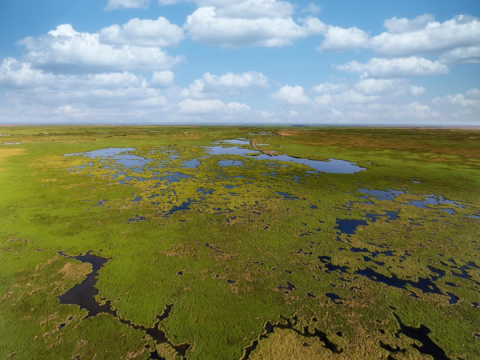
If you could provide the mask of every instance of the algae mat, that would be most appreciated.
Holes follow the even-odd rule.
[[[0,142],[0,358],[26,359],[446,359],[475,359],[480,358],[480,131],[466,129],[203,127],[57,127],[3,127],[9,142]]]

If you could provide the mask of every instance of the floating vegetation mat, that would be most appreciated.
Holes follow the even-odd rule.
[[[211,127],[48,127],[11,127],[1,129],[7,145],[0,149],[0,239],[0,357],[24,359],[433,359],[480,359],[480,139],[472,130],[345,128],[314,128],[296,129]]]

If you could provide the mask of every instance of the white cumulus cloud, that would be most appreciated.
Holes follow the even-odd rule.
[[[361,63],[354,61],[341,65],[333,65],[334,68],[340,71],[359,74],[364,78],[372,77],[373,78],[385,78],[408,77],[447,74],[449,70],[448,66],[437,61],[433,61],[423,58],[413,56],[406,58],[398,58],[392,59],[378,58],[374,58],[365,63]]]
[[[415,18],[411,20],[406,18],[399,18],[395,17],[388,19],[384,22],[384,27],[387,28],[388,32],[394,34],[399,34],[404,33],[421,30],[425,28],[429,23],[435,22],[434,16],[430,14],[425,14]]]
[[[160,17],[156,20],[143,20],[136,18],[130,20],[121,26],[116,24],[102,29],[99,33],[99,39],[101,43],[108,44],[122,45],[125,44],[152,47],[157,47],[176,46],[180,41],[184,39],[184,33],[183,28],[171,23],[164,17]]]
[[[306,104],[310,102],[310,100],[304,92],[303,86],[293,86],[285,85],[271,95],[273,99],[281,103],[285,103],[291,105],[297,105]]]
[[[108,0],[108,4],[107,5],[106,10],[112,10],[120,8],[146,8],[149,6],[150,0]]]
[[[188,88],[181,89],[180,93],[180,97],[187,98],[195,98],[200,99],[205,97],[204,89],[205,85],[201,80],[197,79],[191,84],[190,84]]]
[[[453,104],[459,106],[466,108],[480,108],[480,90],[475,88],[471,89],[464,94],[447,95],[443,97],[437,97],[432,101],[437,105]],[[477,118],[480,118],[480,117],[477,112]]]
[[[355,27],[345,29],[340,27],[334,26],[327,26],[327,30],[322,32],[325,38],[317,49],[321,52],[335,52],[353,49],[361,48],[366,46],[369,40],[369,35],[365,32]]]
[[[480,98],[480,90],[476,88],[472,88],[466,92],[466,95],[471,98]]]
[[[117,70],[124,71],[139,70],[150,71],[168,69],[184,59],[180,57],[171,57],[157,47],[151,47],[128,45],[115,46],[101,43],[99,33],[76,32],[70,24],[64,24],[51,31],[46,35],[35,37],[27,37],[19,42],[24,48],[24,58],[35,66],[53,69],[88,69],[92,71]]]
[[[290,2],[274,0],[193,0],[199,7],[215,7],[217,10],[220,17],[249,19],[264,18],[282,18],[291,16],[295,11],[295,7]],[[159,0],[159,4],[168,5],[180,2],[191,1],[191,0]]]
[[[212,89],[227,88],[247,89],[252,88],[267,88],[269,85],[269,81],[268,77],[259,72],[251,71],[240,74],[236,74],[229,72],[223,75],[219,76],[208,73],[204,74],[202,79],[203,83],[207,85],[207,87]]]
[[[102,73],[98,74],[70,75],[48,73],[38,69],[33,69],[29,63],[21,62],[12,58],[8,58],[3,60],[0,66],[0,87],[11,89],[20,88],[43,88],[68,90],[73,89],[77,90],[88,89],[134,87],[146,86],[146,82],[144,78],[128,72]]]
[[[377,96],[373,96],[368,94],[358,92],[354,90],[346,90],[348,91],[333,96],[333,100],[339,103],[346,104],[358,104],[369,103],[373,102],[377,100]]]
[[[372,49],[377,57],[390,58],[430,56],[441,56],[441,62],[451,64],[474,63],[480,62],[479,52],[480,46],[480,21],[477,17],[466,15],[459,15],[442,23],[436,21],[432,15],[425,14],[412,19],[394,17],[383,22],[388,31],[372,37],[369,33],[355,27],[349,28],[343,28],[336,26],[326,25],[318,30],[325,38],[317,49],[321,52],[332,52],[359,49]]]
[[[159,71],[153,72],[151,80],[149,84],[150,86],[154,87],[165,88],[173,86],[174,82],[174,77],[175,79],[174,73],[168,70],[164,70],[166,71]]]
[[[303,10],[302,8],[302,12],[306,12],[314,14],[320,13],[322,9],[321,6],[319,6],[312,2],[310,2],[307,7],[306,6]]]
[[[180,90],[179,96],[185,98],[193,98],[200,99],[226,92],[236,94],[240,91],[244,91],[248,89],[252,89],[269,88],[269,81],[268,77],[259,72],[253,71],[237,74],[229,72],[220,76],[209,73],[205,73],[201,79],[196,79],[186,88]]]
[[[230,2],[228,1],[219,4],[218,13],[220,17],[248,19],[271,18],[283,18],[291,16],[294,12],[294,6],[290,3],[285,1],[269,0],[247,0],[243,1]],[[218,4],[218,2],[214,2]]]
[[[476,64],[480,63],[480,46],[473,46],[471,47],[465,47],[452,50],[440,56],[440,62],[447,64]]]
[[[412,86],[409,89],[409,93],[414,96],[416,96],[423,95],[426,91],[426,89],[424,87]]]
[[[20,88],[27,87],[44,86],[48,84],[54,84],[55,77],[51,74],[46,74],[39,70],[31,68],[31,64],[27,63],[23,63],[12,58],[5,58],[0,67],[0,87],[9,88]]]
[[[465,15],[459,15],[450,20],[441,23],[433,21],[432,16],[426,16],[409,21],[404,19],[391,19],[386,21],[386,25],[389,30],[393,30],[395,32],[386,32],[374,37],[369,41],[369,45],[378,56],[395,57],[404,57],[413,55],[432,54],[438,54],[463,47],[476,46],[480,45],[480,22],[478,18]]]
[[[328,82],[326,83],[325,83],[314,86],[313,90],[317,93],[333,93],[346,91],[350,86],[350,84],[346,83],[332,83]]]
[[[242,112],[249,111],[250,107],[244,103],[232,102],[226,104],[221,101],[216,99],[206,100],[201,100],[185,99],[179,103],[180,112],[196,114],[201,113],[212,113],[225,112],[229,113],[236,112]]]
[[[410,81],[406,79],[364,79],[354,85],[354,89],[364,94],[371,95],[392,95],[390,94],[402,95],[408,93],[415,96],[418,95],[422,95],[426,90],[425,88],[412,85]]]
[[[272,47],[290,45],[296,39],[303,38],[309,35],[322,33],[320,32],[324,30],[325,26],[320,20],[310,17],[303,19],[301,24],[297,23],[290,17],[280,17],[274,18],[268,17],[252,18],[228,17],[220,15],[218,9],[214,7],[200,7],[192,14],[187,17],[185,28],[192,39],[196,42],[213,45],[219,45],[227,47],[261,46]]]

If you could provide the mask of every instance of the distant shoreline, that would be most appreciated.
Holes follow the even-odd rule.
[[[278,124],[181,124],[177,125],[173,124],[70,124],[66,123],[64,124],[0,124],[0,128],[17,127],[60,127],[64,126],[79,127],[175,127],[179,128],[220,127],[254,127],[277,128],[281,127],[298,128],[329,128],[333,127],[338,128],[365,128],[416,129],[437,129],[446,130],[451,129],[474,130],[480,130],[480,125],[406,125],[364,124],[340,125],[326,124],[316,125]]]

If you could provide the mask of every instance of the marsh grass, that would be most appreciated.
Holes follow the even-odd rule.
[[[480,270],[479,221],[468,216],[480,214],[480,139],[473,130],[453,129],[315,128],[300,130],[265,128],[203,127],[47,127],[14,127],[1,129],[19,144],[0,151],[0,239],[0,356],[24,359],[62,358],[147,359],[154,347],[167,358],[179,358],[171,346],[155,344],[145,332],[133,329],[107,313],[85,319],[86,311],[74,305],[60,305],[58,297],[83,280],[91,270],[89,265],[57,255],[60,250],[71,256],[89,252],[110,259],[99,272],[97,285],[99,302],[110,301],[120,318],[150,328],[168,304],[173,304],[170,315],[159,324],[172,344],[191,344],[186,356],[190,359],[240,359],[251,342],[260,340],[250,359],[285,358],[359,359],[372,358],[429,358],[413,346],[419,342],[401,334],[397,316],[409,327],[427,326],[432,332],[428,336],[452,358],[478,358],[479,311],[471,304],[478,301]],[[352,174],[312,173],[306,165],[257,160],[253,157],[229,155],[209,156],[205,148],[217,140],[247,138],[268,152],[319,160],[334,158],[353,162],[367,170]],[[141,169],[120,167],[114,160],[65,155],[113,147],[136,148],[130,154],[151,160]],[[398,288],[355,274],[366,267],[381,275],[415,282],[436,276],[431,267],[446,273],[434,283],[441,293],[425,293],[414,287]],[[297,318],[296,328],[322,331],[343,352],[334,355],[320,339],[304,337],[289,329],[277,329],[263,338],[265,322],[280,323],[282,318]],[[396,221],[382,217],[358,227],[354,235],[340,234],[336,226],[338,219],[366,220],[366,214],[383,214],[387,211],[399,212]],[[428,194],[439,195],[466,206],[444,205],[421,209],[407,204]],[[388,202],[360,192],[359,188],[410,192]],[[329,256],[331,265],[347,269],[328,271],[319,257]],[[167,214],[172,208],[190,200],[189,209]],[[173,173],[184,174],[175,182],[158,181]],[[219,166],[221,160],[241,161],[243,166]],[[329,292],[343,299],[339,305],[325,296]],[[200,163],[195,169],[182,165],[196,158]],[[448,291],[461,299],[450,306]],[[380,254],[373,258],[372,252],[390,250],[394,256]],[[288,193],[297,199],[284,198],[277,192]],[[145,217],[145,221],[129,222],[134,217]],[[284,289],[288,281],[296,288]],[[234,145],[253,150],[252,145]],[[452,215],[439,208],[453,209]],[[351,248],[366,249],[355,253]]]

